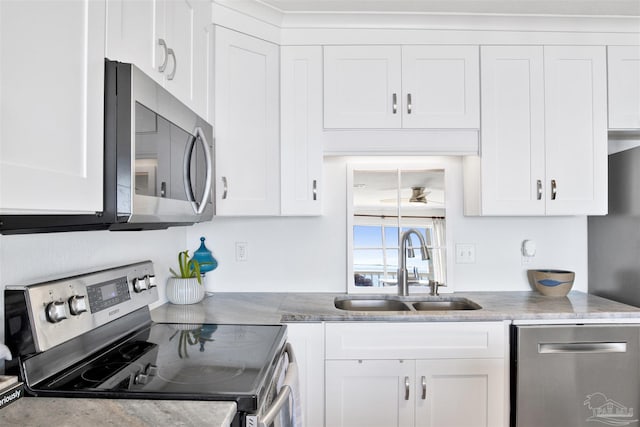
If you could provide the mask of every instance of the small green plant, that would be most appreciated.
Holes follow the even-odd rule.
[[[202,285],[200,270],[200,265],[198,261],[193,258],[189,259],[188,249],[184,251],[178,253],[178,261],[180,273],[179,274],[174,270],[170,268],[170,272],[177,278],[197,278],[198,283]]]

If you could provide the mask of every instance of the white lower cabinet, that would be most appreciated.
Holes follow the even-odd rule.
[[[486,427],[501,426],[505,424],[505,359],[451,359],[449,360],[416,360],[415,393],[415,425],[422,427]]]
[[[503,322],[457,322],[453,323],[340,323],[327,323],[326,329],[325,397],[326,411],[326,426],[337,427],[382,427],[405,426],[434,427],[497,427],[507,425],[508,406],[505,346],[507,342],[507,328]]]
[[[415,407],[412,389],[415,373],[415,361],[409,360],[331,360],[326,362],[326,426],[339,427],[376,427],[413,426],[415,422]]]
[[[324,323],[287,323],[287,329],[288,342],[292,345],[298,366],[299,378],[300,405],[302,419],[300,425],[307,427],[324,427]]]

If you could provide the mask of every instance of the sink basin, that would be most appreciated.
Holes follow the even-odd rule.
[[[408,311],[410,310],[409,306],[398,300],[382,299],[359,299],[351,298],[339,299],[337,298],[334,303],[336,308],[344,310],[355,311]]]
[[[434,311],[467,310],[476,310],[482,308],[477,304],[464,298],[445,298],[437,300],[420,301],[412,303],[413,308],[418,311]]]
[[[334,302],[335,307],[342,310],[351,311],[377,312],[384,311],[411,311],[415,312],[444,311],[476,310],[483,308],[474,302],[465,298],[457,297],[427,297],[423,298],[411,297],[398,297],[394,298],[384,297],[371,297],[353,296],[351,297],[337,297]]]

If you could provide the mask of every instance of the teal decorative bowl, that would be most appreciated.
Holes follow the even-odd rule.
[[[571,271],[559,270],[548,270],[529,270],[529,275],[534,287],[541,293],[546,296],[566,296],[572,288],[575,277],[575,273]]]

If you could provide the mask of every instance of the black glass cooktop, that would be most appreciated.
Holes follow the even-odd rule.
[[[274,325],[163,324],[156,323],[99,353],[89,357],[82,362],[50,377],[36,385],[33,389],[43,395],[75,395],[107,397],[117,397],[214,400],[236,400],[240,410],[253,410],[257,407],[260,394],[266,386],[284,346],[286,327]]]

